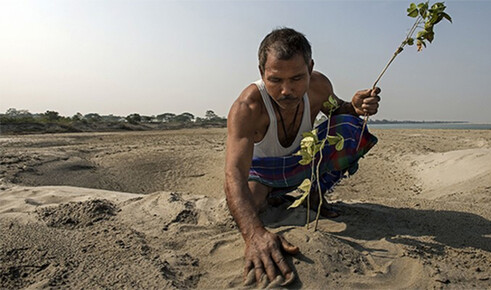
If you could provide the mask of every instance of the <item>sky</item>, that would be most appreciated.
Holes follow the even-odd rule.
[[[245,87],[259,78],[257,51],[260,42],[272,29],[287,26],[304,33],[312,45],[315,69],[327,75],[333,84],[336,95],[348,101],[358,89],[369,89],[412,25],[413,19],[406,16],[410,1],[205,1],[156,1],[62,0],[12,1],[0,0],[0,112],[4,113],[8,108],[25,109],[38,114],[52,109],[64,116],[92,113],[126,116],[132,113],[147,115],[188,112],[202,117],[208,109],[220,116],[226,116],[231,105]],[[408,120],[467,121],[477,123],[491,123],[491,100],[488,86],[491,81],[491,1],[458,1],[446,0],[447,11],[454,23],[443,21],[435,27],[435,41],[421,52],[417,52],[415,46],[406,48],[395,60],[378,85],[382,90],[379,112],[373,119]]]

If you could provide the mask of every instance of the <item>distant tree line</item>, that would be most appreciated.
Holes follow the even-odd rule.
[[[89,113],[84,115],[80,113],[77,113],[71,117],[61,116],[58,112],[49,110],[44,113],[37,113],[33,114],[26,110],[18,110],[14,108],[9,108],[4,114],[0,113],[0,120],[2,123],[35,122],[68,122],[72,121],[95,122],[119,122],[140,123],[165,122],[169,123],[174,122],[196,122],[219,121],[226,121],[226,119],[217,115],[211,110],[206,110],[204,118],[196,117],[193,114],[186,112],[179,114],[169,113],[165,113],[157,115],[147,116],[136,113],[129,114],[128,116],[102,115],[95,113]]]
[[[4,114],[0,113],[0,124],[31,123],[46,123],[69,124],[76,122],[80,122],[85,124],[106,123],[152,124],[160,123],[179,124],[195,123],[196,125],[219,124],[226,125],[226,119],[215,114],[214,110],[207,110],[203,118],[195,116],[187,111],[180,114],[170,113],[169,112],[156,115],[147,116],[136,113],[129,114],[128,116],[102,115],[95,113],[91,113],[85,114],[77,113],[71,117],[61,116],[58,112],[49,110],[43,113],[31,113],[27,110],[20,110],[13,108],[9,108]],[[384,119],[380,120],[374,119],[369,119],[369,124],[383,124],[406,123],[466,123],[466,121],[410,121],[390,120]],[[317,119],[316,123],[324,121],[327,117],[321,116]]]
[[[207,110],[204,117],[197,117],[190,113],[186,112],[180,114],[166,113],[148,116],[135,113],[129,114],[128,116],[102,115],[95,113],[91,113],[85,114],[77,113],[71,117],[61,116],[58,112],[49,110],[43,113],[31,113],[27,110],[20,110],[13,108],[9,108],[4,114],[0,113],[0,124],[4,130],[8,127],[11,129],[13,125],[19,127],[26,124],[42,126],[51,125],[57,125],[65,128],[69,127],[75,131],[84,131],[88,125],[92,130],[97,130],[97,127],[102,128],[108,128],[107,125],[112,124],[114,128],[138,130],[139,129],[145,130],[150,129],[164,129],[190,127],[226,127],[226,118],[220,117],[211,110]],[[124,124],[136,125],[132,127]]]

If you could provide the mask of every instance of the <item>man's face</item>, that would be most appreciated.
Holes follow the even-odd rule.
[[[267,60],[264,67],[264,71],[261,71],[261,75],[268,93],[278,104],[280,108],[285,109],[295,108],[301,101],[303,96],[309,88],[310,80],[310,76],[312,69],[313,61],[309,67],[300,53],[288,60],[279,60],[272,53],[268,53]]]

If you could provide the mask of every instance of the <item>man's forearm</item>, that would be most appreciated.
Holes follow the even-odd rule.
[[[244,239],[245,240],[249,239],[257,229],[264,229],[264,226],[259,217],[258,212],[254,205],[252,198],[247,185],[241,186],[234,184],[230,184],[230,182],[226,182],[225,189],[228,207],[232,216],[237,224]]]

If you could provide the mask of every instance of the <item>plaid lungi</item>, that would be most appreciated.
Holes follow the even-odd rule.
[[[329,135],[334,136],[338,133],[342,135],[344,139],[344,147],[341,151],[337,151],[334,146],[326,144],[322,151],[322,158],[320,168],[320,176],[321,192],[331,191],[334,186],[348,173],[350,175],[355,173],[358,167],[358,161],[362,157],[377,143],[377,138],[368,132],[367,128],[365,128],[359,148],[357,148],[363,123],[363,120],[358,117],[343,114],[331,116]],[[278,196],[294,190],[301,184],[304,179],[311,177],[311,165],[302,165],[298,163],[302,158],[292,155],[280,157],[271,157],[253,158],[251,167],[249,171],[249,181],[256,181],[273,188],[272,196]],[[325,139],[327,129],[327,120],[317,126],[319,140]],[[318,153],[314,162],[316,167],[320,157],[320,153]],[[293,153],[297,152],[300,148],[299,146]]]

